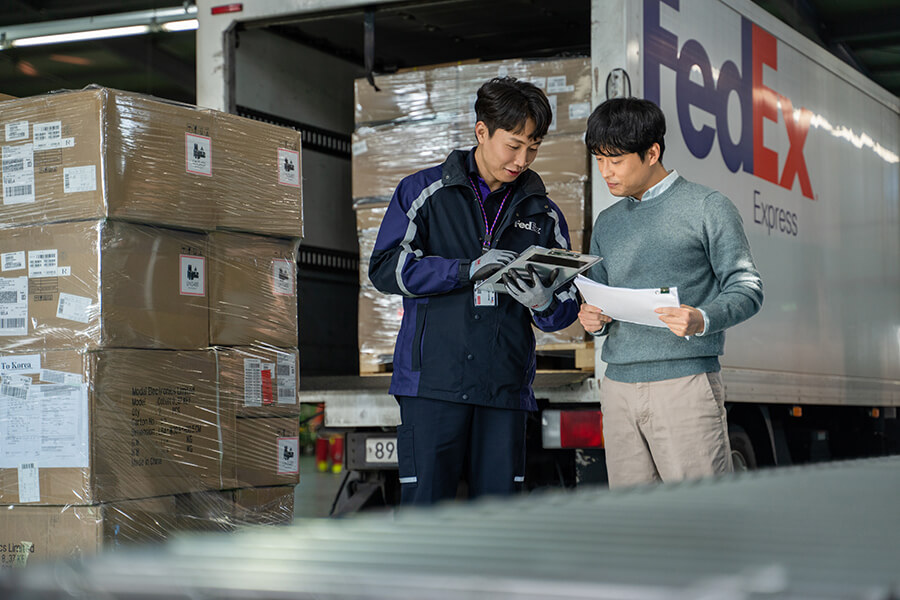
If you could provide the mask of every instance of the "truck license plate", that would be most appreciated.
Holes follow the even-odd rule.
[[[393,464],[397,463],[397,454],[396,438],[366,438],[366,462],[370,463]]]

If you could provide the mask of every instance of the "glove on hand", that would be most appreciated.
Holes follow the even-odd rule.
[[[476,260],[472,261],[469,271],[469,278],[473,281],[486,279],[496,272],[501,268],[512,261],[517,257],[517,253],[508,250],[492,249]]]
[[[553,285],[559,275],[559,269],[555,269],[550,272],[545,283],[533,266],[529,265],[525,272],[517,271],[505,274],[501,279],[511,296],[526,307],[537,313],[547,309],[552,304],[553,296]]]

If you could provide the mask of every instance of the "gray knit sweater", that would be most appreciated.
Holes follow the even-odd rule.
[[[749,318],[759,311],[763,300],[762,283],[753,261],[739,212],[730,200],[722,194],[704,186],[690,182],[679,176],[670,187],[658,196],[641,202],[626,197],[600,213],[594,225],[590,252],[604,258],[589,273],[594,280],[611,286],[633,288],[677,287],[681,303],[706,311],[709,327],[701,336],[679,337],[667,329],[615,321],[602,330],[607,336],[601,356],[608,365],[606,375],[611,379],[623,382],[655,381],[720,370],[718,356],[724,352],[724,330]]]

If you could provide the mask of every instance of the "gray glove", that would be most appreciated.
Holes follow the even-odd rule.
[[[506,265],[511,262],[517,257],[517,253],[507,250],[491,249],[476,260],[472,261],[469,271],[469,278],[473,281],[486,279]]]
[[[542,279],[533,266],[529,265],[525,271],[515,271],[503,275],[501,279],[509,294],[517,301],[533,311],[540,312],[550,307],[553,300],[553,285],[559,275],[559,269],[553,269],[548,275],[546,282]]]

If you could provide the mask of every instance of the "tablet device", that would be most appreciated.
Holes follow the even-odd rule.
[[[559,269],[560,273],[554,286],[554,291],[567,283],[581,273],[600,261],[600,257],[557,248],[549,249],[538,246],[531,246],[520,254],[516,259],[489,277],[476,284],[475,289],[483,291],[492,291],[506,293],[506,288],[501,280],[502,276],[511,270],[526,271],[527,266],[532,265],[542,278],[546,279],[547,275],[554,269]]]

